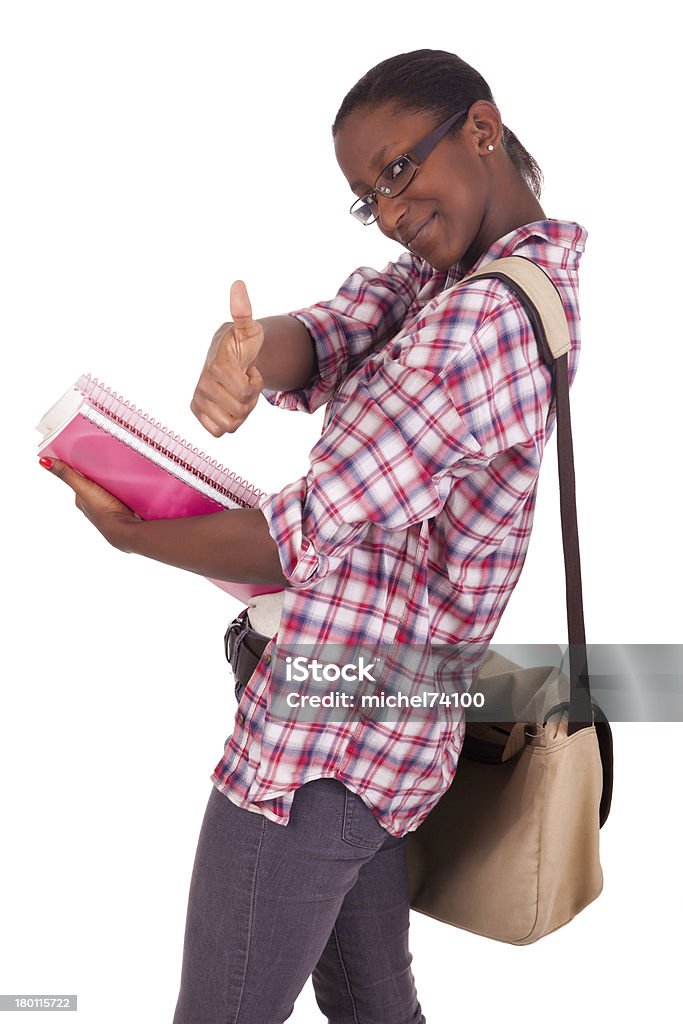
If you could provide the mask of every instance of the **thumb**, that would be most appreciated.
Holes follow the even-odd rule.
[[[252,318],[252,309],[245,283],[241,279],[232,283],[230,291],[230,310],[234,335],[238,343],[240,352],[239,361],[241,366],[244,370],[254,362],[263,344],[264,337],[262,325]]]
[[[42,457],[39,463],[52,474],[66,483],[74,492],[76,496],[76,505],[80,508],[80,500],[86,500],[96,490],[100,490],[99,486],[91,480],[78,472],[61,460]]]
[[[61,460],[46,458],[41,458],[39,463],[53,475],[61,479],[74,491],[78,498],[85,498],[102,489],[97,483],[77,471]]]
[[[245,282],[241,280],[237,280],[233,282],[230,291],[230,311],[232,320],[238,327],[248,327],[250,322],[253,322],[252,309]]]
[[[70,486],[76,492],[86,479],[63,461],[46,457],[42,457],[39,462],[44,468],[49,470],[51,474],[58,477]]]

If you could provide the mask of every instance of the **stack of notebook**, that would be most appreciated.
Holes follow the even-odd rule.
[[[38,452],[63,461],[110,492],[144,519],[172,518],[208,514],[230,508],[255,507],[264,493],[184,441],[90,376],[84,374],[45,414],[36,428],[43,435]],[[226,582],[212,579],[213,583],[246,604],[255,595],[278,592],[279,587]]]

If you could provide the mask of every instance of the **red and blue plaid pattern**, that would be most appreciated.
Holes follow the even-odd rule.
[[[550,371],[543,362],[526,311],[502,281],[482,280],[452,289],[464,275],[459,265],[441,273],[407,252],[380,272],[363,266],[353,272],[333,299],[292,313],[308,327],[316,346],[320,374],[307,389],[263,394],[281,408],[312,411],[327,403],[321,437],[310,453],[309,472],[260,502],[289,581],[277,639],[286,649],[301,644],[367,644],[453,645],[461,653],[465,688],[472,682],[521,571],[529,541],[542,454],[555,420]],[[224,753],[210,778],[239,805],[286,825],[295,789],[319,777],[336,777],[365,800],[385,829],[397,837],[417,828],[452,781],[465,733],[461,710],[402,721],[304,722],[269,715],[270,670],[267,650],[244,691]],[[575,377],[579,353],[578,266],[587,231],[576,223],[547,219],[518,228],[494,243],[470,270],[516,252],[543,266],[558,287],[568,319],[572,343],[569,359],[570,383]]]

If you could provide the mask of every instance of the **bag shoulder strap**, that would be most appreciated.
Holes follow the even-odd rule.
[[[542,336],[539,340],[546,362],[552,362],[571,350],[571,342],[569,329],[561,297],[555,284],[542,268],[526,257],[510,256],[493,261],[461,280],[459,284],[481,277],[494,277],[515,284],[524,291],[539,317],[542,325]]]
[[[516,294],[526,311],[545,362],[552,368],[557,417],[557,443],[562,533],[564,554],[570,669],[570,691],[568,735],[593,724],[593,711],[588,674],[576,505],[574,464],[569,401],[568,353],[571,348],[571,338],[562,300],[555,284],[542,268],[526,257],[510,256],[491,262],[458,282],[456,287],[479,278],[493,278],[503,281]]]

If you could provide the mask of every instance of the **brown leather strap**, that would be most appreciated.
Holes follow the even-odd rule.
[[[525,257],[511,256],[488,264],[460,281],[456,287],[477,278],[494,278],[502,281],[515,293],[528,315],[544,360],[552,368],[557,420],[557,441],[561,518],[565,570],[570,672],[570,691],[568,735],[594,724],[586,649],[576,505],[573,448],[570,417],[567,342],[569,332],[562,302],[555,284],[541,268]]]

